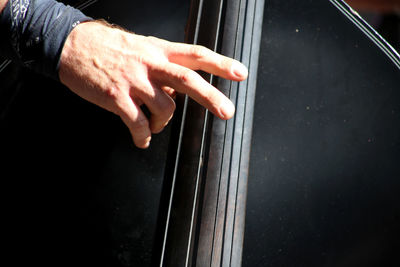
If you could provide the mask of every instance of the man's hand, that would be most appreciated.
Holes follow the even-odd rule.
[[[167,124],[173,115],[175,104],[171,96],[177,92],[187,94],[214,114],[222,119],[230,119],[234,113],[234,107],[230,100],[193,70],[202,70],[231,80],[240,81],[247,78],[247,68],[240,63],[234,60],[215,53],[203,47],[179,43],[174,43],[152,37],[147,37],[134,34],[106,25],[100,22],[88,22],[78,25],[69,35],[62,52],[59,75],[62,82],[81,97],[102,107],[118,115],[128,127],[131,133],[135,144],[141,148],[148,148],[151,138],[151,134],[160,132]],[[151,112],[150,122],[139,107],[144,103]]]

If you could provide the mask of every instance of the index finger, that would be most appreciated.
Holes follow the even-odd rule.
[[[187,94],[188,96],[192,98],[201,105],[208,109],[217,116],[222,119],[229,119],[234,116],[235,108],[229,98],[228,98],[216,88],[203,79],[199,74],[185,67],[172,63],[166,63],[162,65],[158,65],[158,68],[152,70],[154,75],[162,84],[173,88],[178,92]]]
[[[207,72],[230,80],[241,81],[247,78],[248,74],[247,68],[240,62],[231,58],[218,54],[207,48],[199,45],[192,45],[181,43],[171,43],[168,50],[168,58],[170,62],[178,64],[194,70],[202,70]]]

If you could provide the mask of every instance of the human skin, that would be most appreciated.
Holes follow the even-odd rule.
[[[147,148],[150,143],[152,133],[159,133],[167,124],[171,118],[175,109],[175,103],[172,97],[176,92],[185,93],[221,119],[230,119],[234,114],[235,109],[231,101],[217,89],[208,83],[198,74],[193,70],[202,70],[224,78],[236,81],[241,81],[247,78],[247,68],[239,62],[213,52],[205,47],[200,46],[169,42],[161,39],[133,34],[99,21],[83,22],[73,29],[66,41],[61,54],[59,74],[60,81],[79,96],[119,116],[129,129],[136,147]],[[151,112],[150,118],[146,117],[140,107],[143,103]],[[3,9],[8,0],[0,0],[0,8]]]
[[[9,0],[0,0],[0,14],[6,5],[8,1]]]

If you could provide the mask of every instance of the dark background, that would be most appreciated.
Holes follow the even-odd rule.
[[[0,132],[0,174],[2,185],[2,216],[3,226],[0,241],[3,245],[4,266],[94,266],[98,267],[123,266],[149,266],[152,260],[157,228],[160,198],[163,185],[170,130],[169,126],[164,132],[153,137],[151,148],[144,150],[135,148],[128,129],[118,117],[80,98],[58,83],[19,67],[16,63],[11,63],[0,74],[1,103]],[[158,0],[138,1],[107,1],[99,0],[83,11],[94,18],[104,18],[139,34],[153,35],[175,41],[183,41],[189,4],[187,0],[165,1]],[[69,1],[71,5],[81,1]]]
[[[400,214],[400,163],[400,71],[383,53],[328,1],[266,0],[259,70],[248,195],[243,266],[396,266],[400,264],[397,255]],[[81,99],[59,84],[20,68],[13,62],[0,75],[1,102],[0,137],[3,226],[1,242],[6,266],[23,266],[36,264],[42,266],[149,266],[154,256],[160,201],[170,129],[154,137],[150,150],[134,149],[128,130],[117,117]],[[111,1],[100,0],[84,11],[95,18],[102,17],[136,32],[179,41],[183,40],[189,0]]]

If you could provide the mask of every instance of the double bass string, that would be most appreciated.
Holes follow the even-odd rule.
[[[195,191],[193,204],[192,209],[190,229],[189,233],[187,250],[185,266],[189,265],[191,244],[194,228],[194,223],[196,208],[199,196],[200,177],[202,173],[202,165],[204,157],[207,129],[210,115],[208,110],[205,110],[203,127],[202,132],[200,152],[198,162]],[[221,0],[219,4],[218,19],[214,47],[211,49],[215,52],[217,52],[217,48],[219,43],[221,26],[222,15],[224,3],[224,0]],[[198,36],[200,29],[200,19],[201,13],[197,21],[196,28],[194,44],[198,44]],[[213,85],[214,79],[214,75],[210,75],[209,83]]]

